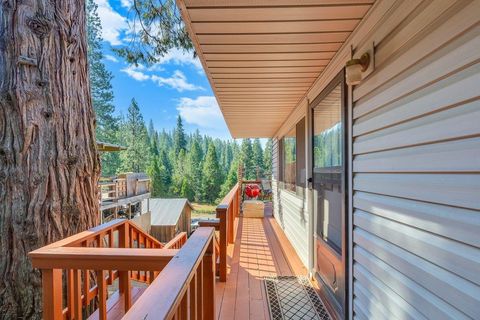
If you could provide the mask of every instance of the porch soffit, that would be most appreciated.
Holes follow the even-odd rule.
[[[177,0],[189,33],[207,75],[231,134],[235,138],[258,137],[272,137],[303,97],[373,4],[373,0]]]

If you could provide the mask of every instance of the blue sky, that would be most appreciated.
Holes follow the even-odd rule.
[[[150,66],[141,65],[137,67],[129,65],[121,58],[112,53],[112,47],[128,44],[128,10],[133,0],[95,0],[99,7],[98,12],[102,22],[104,43],[105,64],[114,76],[112,83],[115,96],[115,104],[117,113],[125,115],[132,97],[137,100],[147,125],[151,118],[157,130],[165,129],[170,130],[175,126],[177,114],[180,114],[184,120],[186,132],[192,132],[199,128],[201,133],[224,139],[230,139],[231,137],[199,60],[194,58],[192,53],[179,50],[172,50],[157,64]]]

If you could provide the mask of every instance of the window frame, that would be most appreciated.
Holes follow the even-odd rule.
[[[306,117],[303,117],[295,123],[279,141],[279,181],[281,181],[281,187],[283,190],[301,195],[303,194],[303,189],[307,187],[306,180],[307,171],[306,164],[306,158],[305,153],[307,146],[306,129],[307,121]],[[295,146],[295,166],[293,183],[285,182],[285,170],[286,166],[285,155],[285,137],[294,130]],[[301,173],[302,169],[305,173],[302,180]],[[300,134],[304,138],[299,139]],[[302,152],[304,156],[300,156]]]

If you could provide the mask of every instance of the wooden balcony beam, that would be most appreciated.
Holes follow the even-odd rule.
[[[168,263],[179,251],[175,249],[156,249],[134,248],[104,248],[82,247],[57,247],[59,248],[40,249],[30,254],[33,267],[43,269],[77,269],[100,270],[117,270],[121,271],[138,270],[154,270],[159,271],[163,269]]]

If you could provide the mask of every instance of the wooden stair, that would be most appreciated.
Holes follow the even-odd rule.
[[[125,314],[124,302],[125,300],[123,294],[120,294],[119,291],[116,291],[108,298],[106,303],[107,315],[107,319],[112,320],[122,319]],[[147,288],[133,287],[131,289],[131,301],[133,305],[143,293]],[[99,310],[97,309],[87,320],[96,320],[100,319],[99,316]]]

